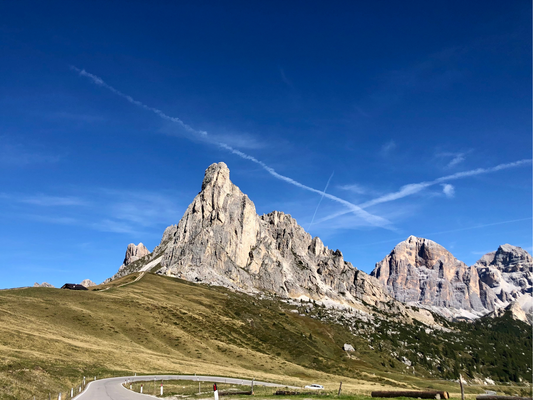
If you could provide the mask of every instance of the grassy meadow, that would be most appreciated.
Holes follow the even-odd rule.
[[[0,399],[47,399],[50,392],[57,399],[57,393],[70,391],[70,387],[77,387],[84,375],[88,379],[138,374],[195,374],[216,375],[276,382],[297,386],[318,383],[325,385],[325,390],[334,393],[342,380],[344,394],[368,396],[372,390],[434,388],[458,395],[459,386],[454,382],[430,378],[421,374],[407,374],[404,369],[394,368],[390,354],[371,350],[365,338],[354,335],[341,325],[324,322],[295,312],[295,307],[274,299],[260,299],[219,287],[197,285],[176,279],[147,274],[135,283],[136,273],[104,286],[98,286],[89,291],[74,291],[46,288],[27,288],[0,291]],[[495,388],[499,392],[513,394],[529,394],[530,386],[506,385]],[[357,350],[351,355],[342,350],[343,343],[352,343]],[[491,387],[467,387],[467,394],[481,393]]]

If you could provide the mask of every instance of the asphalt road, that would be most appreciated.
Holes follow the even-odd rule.
[[[133,392],[121,385],[127,381],[151,381],[155,380],[160,382],[162,380],[197,380],[205,382],[228,383],[247,385],[251,385],[251,380],[221,377],[185,375],[150,375],[148,376],[129,376],[97,380],[89,383],[84,392],[75,397],[75,400],[145,400],[148,398],[154,398],[154,396]],[[254,381],[254,385],[262,385],[270,387],[287,387],[284,385],[259,381]]]

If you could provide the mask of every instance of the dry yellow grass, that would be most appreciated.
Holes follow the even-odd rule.
[[[329,390],[335,390],[342,379],[345,393],[369,394],[372,390],[403,387],[412,388],[428,386],[424,380],[388,371],[378,371],[371,363],[349,359],[340,348],[348,333],[313,319],[283,312],[275,301],[262,301],[221,288],[212,288],[148,274],[140,280],[122,287],[113,287],[133,280],[135,276],[126,277],[121,281],[106,286],[107,290],[75,291],[44,288],[17,289],[0,292],[0,399],[48,399],[48,393],[64,392],[77,385],[82,377],[107,377],[112,375],[166,373],[221,375],[271,381],[300,386],[313,382],[320,382]]]

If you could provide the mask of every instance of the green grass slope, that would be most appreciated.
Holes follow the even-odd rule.
[[[232,376],[280,382],[299,386],[314,382],[324,383],[332,391],[342,379],[344,390],[356,393],[366,393],[379,388],[413,388],[442,387],[451,392],[459,390],[456,384],[437,379],[445,373],[417,357],[415,372],[400,360],[429,347],[428,354],[439,349],[441,358],[457,367],[447,372],[452,378],[454,373],[465,370],[467,357],[491,365],[484,352],[464,348],[465,356],[445,357],[442,340],[453,342],[460,349],[466,336],[473,344],[475,335],[487,333],[475,324],[450,326],[445,338],[422,333],[424,326],[384,326],[377,312],[373,323],[366,325],[312,304],[290,305],[276,299],[260,299],[218,287],[210,287],[146,273],[138,282],[132,275],[92,291],[73,291],[44,288],[14,289],[0,292],[0,399],[14,399],[47,398],[49,393],[65,392],[79,383],[81,377],[101,377],[138,373],[195,373]],[[507,350],[509,359],[518,351],[531,353],[531,336],[527,337],[522,326],[511,321],[502,322],[506,328],[493,329],[500,322],[492,320],[489,331],[500,332],[493,338]],[[492,375],[507,381],[510,373],[518,380],[527,378],[521,371],[531,367],[531,362],[519,366],[514,363],[496,368]],[[351,343],[357,350],[348,354],[342,350],[343,343]],[[506,390],[518,394],[530,389],[520,386],[513,386]],[[508,350],[504,345],[514,340],[515,347]],[[399,333],[381,337],[387,329]],[[413,341],[418,341],[423,347],[414,347]]]

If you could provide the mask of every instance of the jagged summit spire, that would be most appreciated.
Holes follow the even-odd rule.
[[[224,186],[229,183],[231,184],[230,177],[230,170],[224,162],[220,162],[211,164],[206,170],[202,184],[202,192],[207,187],[211,185],[214,186]]]

